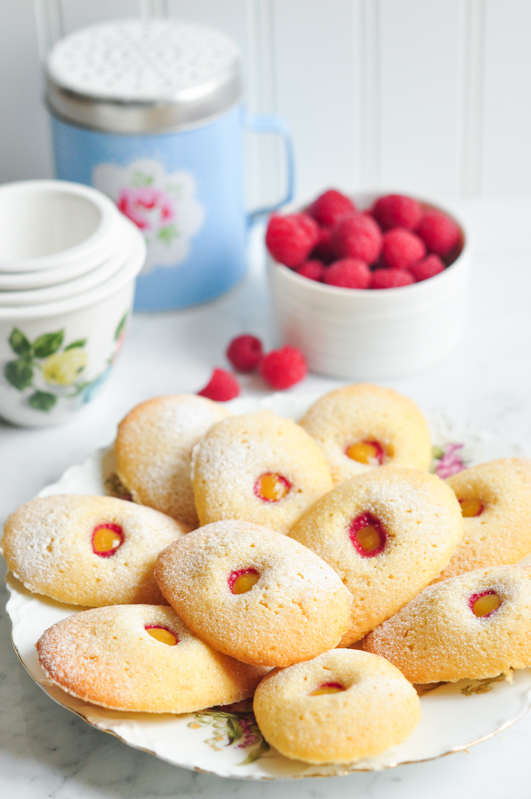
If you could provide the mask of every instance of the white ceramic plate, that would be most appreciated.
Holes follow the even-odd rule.
[[[255,723],[249,703],[178,716],[139,714],[105,710],[76,699],[50,684],[38,662],[35,645],[44,629],[80,610],[30,593],[9,574],[6,582],[10,593],[7,610],[13,625],[13,643],[20,659],[31,676],[55,701],[76,713],[94,727],[114,734],[130,746],[147,751],[172,764],[225,777],[256,780],[342,775],[355,771],[391,768],[401,764],[425,761],[467,748],[499,732],[522,717],[531,705],[531,669],[514,672],[512,683],[504,679],[476,681],[465,680],[432,688],[421,696],[422,721],[408,740],[376,757],[344,766],[313,766],[286,759],[265,743]],[[435,468],[443,477],[466,466],[496,458],[523,455],[521,449],[513,444],[493,439],[487,434],[437,416],[429,419],[436,450]],[[63,493],[99,494],[112,493],[114,467],[112,449],[95,451],[83,464],[69,468],[57,483],[44,489],[41,496]],[[274,395],[264,400],[235,400],[229,405],[236,414],[267,407],[284,416],[299,417],[315,397],[306,399]]]

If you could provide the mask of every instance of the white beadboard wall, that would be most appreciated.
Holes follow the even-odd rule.
[[[61,34],[98,21],[137,15],[167,15],[214,26],[232,36],[242,48],[246,77],[246,100],[249,110],[280,113],[288,122],[294,136],[297,164],[297,197],[308,197],[329,185],[350,189],[389,188],[430,196],[531,195],[531,3],[527,0],[89,0],[0,0],[0,182],[52,175],[52,168],[47,114],[42,103],[42,78],[39,58]],[[247,157],[250,204],[269,201],[281,194],[283,178],[282,150],[274,138],[249,136]]]

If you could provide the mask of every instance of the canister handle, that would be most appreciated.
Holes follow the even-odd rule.
[[[273,114],[253,114],[246,112],[244,119],[244,126],[251,131],[259,133],[272,133],[280,136],[283,140],[285,149],[286,169],[286,190],[284,195],[277,203],[248,212],[248,225],[254,224],[259,218],[276,210],[293,199],[294,189],[294,155],[292,138],[287,126],[281,118]]]

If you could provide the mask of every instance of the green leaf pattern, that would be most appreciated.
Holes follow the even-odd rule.
[[[33,377],[33,368],[31,362],[24,359],[20,359],[15,361],[11,361],[6,364],[4,368],[4,375],[9,383],[18,390],[22,391],[32,385]]]
[[[45,358],[55,353],[62,345],[65,331],[61,330],[57,332],[43,335],[37,338],[34,343],[33,348],[35,357],[40,359]]]
[[[33,409],[46,413],[52,410],[60,399],[80,398],[83,403],[89,401],[108,375],[110,366],[117,354],[121,344],[121,336],[130,312],[126,312],[121,318],[116,330],[114,345],[104,370],[94,378],[88,381],[82,379],[89,362],[89,356],[86,350],[87,338],[78,339],[64,345],[65,332],[63,329],[41,335],[32,343],[22,331],[16,327],[12,329],[8,340],[10,348],[17,358],[5,363],[3,370],[4,379],[21,394],[31,388],[31,392],[25,395],[24,400]],[[51,390],[43,390],[34,384],[37,375]]]
[[[205,740],[206,744],[216,751],[221,751],[224,747],[231,746],[240,749],[249,750],[246,756],[238,765],[249,765],[265,755],[269,750],[269,744],[264,739],[255,719],[251,702],[244,702],[234,706],[227,706],[223,708],[214,708],[202,711],[194,714],[195,720],[188,723],[188,727],[195,729],[202,727],[212,726],[214,735],[210,738]]]
[[[83,348],[86,346],[87,340],[85,337],[84,339],[80,339],[73,342],[64,348],[64,352],[77,348]]]
[[[49,411],[55,404],[58,398],[53,394],[38,390],[28,398],[28,403],[33,409],[44,411]]]
[[[32,346],[24,334],[18,329],[14,328],[9,338],[9,343],[14,353],[22,357],[31,357],[32,353]]]
[[[163,243],[167,245],[171,244],[172,240],[180,235],[180,234],[176,227],[172,222],[158,231],[157,236]]]

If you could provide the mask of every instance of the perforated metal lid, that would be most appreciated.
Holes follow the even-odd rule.
[[[241,98],[241,65],[239,48],[232,40],[216,30],[202,26],[170,20],[145,21],[134,19],[92,26],[78,31],[60,40],[49,54],[46,67],[47,79],[47,99],[52,112],[67,120],[100,130],[127,133],[156,132],[201,124],[229,108]]]

